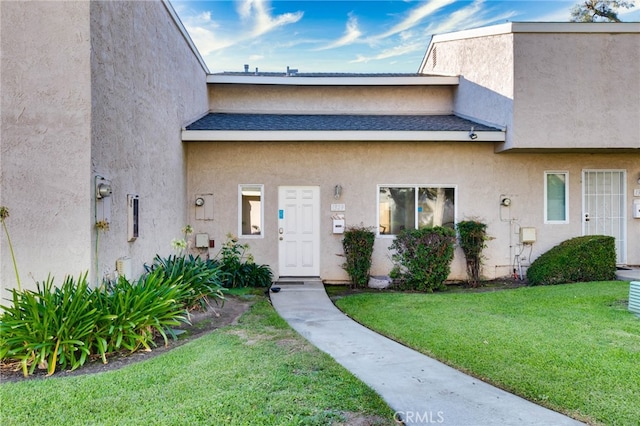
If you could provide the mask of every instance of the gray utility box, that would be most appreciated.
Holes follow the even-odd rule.
[[[628,310],[640,316],[640,281],[632,281],[630,284],[629,301],[628,306]]]

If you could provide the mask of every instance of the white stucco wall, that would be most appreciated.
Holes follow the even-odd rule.
[[[345,217],[347,225],[375,226],[377,207],[377,184],[453,185],[457,187],[457,220],[478,219],[488,224],[488,232],[493,239],[488,242],[483,274],[487,278],[509,275],[518,240],[519,227],[536,227],[538,242],[524,252],[525,260],[533,260],[559,242],[582,234],[581,207],[581,174],[583,169],[606,169],[612,166],[628,170],[628,190],[631,195],[640,162],[640,154],[612,154],[597,156],[586,154],[495,154],[492,143],[333,142],[229,143],[188,142],[188,191],[193,200],[196,194],[213,194],[213,221],[196,220],[194,205],[190,210],[189,219],[196,233],[208,233],[217,246],[209,251],[211,258],[217,254],[227,233],[238,234],[238,184],[264,184],[265,206],[264,238],[239,240],[249,244],[257,262],[271,265],[278,275],[277,193],[279,185],[319,185],[321,196],[321,278],[328,280],[346,280],[346,274],[341,268],[341,236],[332,234],[330,205],[334,203],[333,188],[337,183],[343,186],[343,194],[339,202],[346,205]],[[569,175],[569,224],[544,225],[544,171],[567,171]],[[376,240],[372,274],[388,274],[391,268],[389,245],[393,239],[382,237]],[[640,239],[628,238],[628,263],[640,263]],[[465,279],[464,258],[458,250],[451,279]],[[629,236],[640,235],[640,220],[628,218]],[[513,202],[509,208],[500,207],[501,196],[509,196]]]
[[[99,276],[114,271],[116,258],[131,257],[134,277],[143,272],[143,263],[150,263],[156,253],[165,256],[172,254],[171,239],[181,237],[180,229],[187,224],[186,179],[185,155],[180,135],[182,127],[207,112],[206,74],[162,2],[133,1],[93,2],[91,11],[92,35],[92,156],[91,171],[111,180],[113,193],[109,200],[111,207],[110,230],[99,237]],[[140,236],[133,242],[127,242],[127,194],[139,195],[140,221]]]
[[[11,210],[7,223],[15,253],[23,288],[35,288],[35,281],[44,281],[49,273],[60,283],[66,274],[77,275],[87,270],[91,259],[91,188],[90,183],[91,113],[90,27],[88,2],[13,2],[1,1],[0,5],[1,57],[1,117],[0,204]],[[3,232],[0,238],[0,275],[2,304],[8,296],[6,289],[17,285],[6,238]]]
[[[452,86],[378,86],[373,89],[366,86],[273,86],[234,84],[209,84],[210,111],[233,113],[271,113],[294,114],[298,113],[319,114],[451,114],[453,110]]]

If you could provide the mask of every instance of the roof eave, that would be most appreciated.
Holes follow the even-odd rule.
[[[284,75],[280,76],[263,76],[247,73],[247,76],[216,74],[209,74],[207,77],[207,83],[212,84],[240,84],[263,85],[319,86],[416,86],[455,85],[459,84],[459,76],[436,76],[432,75],[426,76],[370,76],[364,77],[360,76],[320,77],[288,76]]]
[[[435,142],[505,142],[505,131],[474,131],[475,138],[473,140],[468,131],[242,131],[212,130],[182,130],[182,142],[217,142],[226,141],[230,142],[241,141],[251,142],[256,141],[412,141]]]

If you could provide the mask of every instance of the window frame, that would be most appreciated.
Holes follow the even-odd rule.
[[[544,224],[569,224],[569,171],[556,171],[552,170],[550,171],[545,171],[543,177],[544,197],[543,210]],[[564,175],[564,220],[559,220],[549,219],[548,210],[549,205],[548,176],[551,175]]]
[[[257,239],[264,238],[265,234],[264,198],[265,200],[264,184],[238,184],[238,224],[238,237],[245,239]],[[256,189],[259,188],[260,194],[260,234],[243,234],[243,190],[252,189]]]
[[[453,198],[454,202],[453,211],[454,230],[458,220],[458,200],[459,196],[458,189],[458,185],[452,184],[378,184],[376,187],[376,223],[378,224],[376,227],[376,238],[388,238],[392,239],[396,238],[397,234],[382,234],[380,230],[380,188],[408,188],[414,190],[415,209],[414,222],[414,229],[417,229],[420,215],[418,210],[419,206],[419,193],[421,188],[438,188],[453,189]]]

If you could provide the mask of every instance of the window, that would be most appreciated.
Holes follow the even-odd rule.
[[[395,235],[405,229],[413,229],[436,226],[442,226],[455,227],[455,187],[405,186],[378,186],[378,219],[380,235]]]
[[[545,184],[544,188],[545,194],[545,214],[544,219],[545,223],[568,223],[568,172],[545,172]]]
[[[243,237],[251,236],[256,237],[263,237],[263,185],[257,185],[239,185],[239,235]]]

